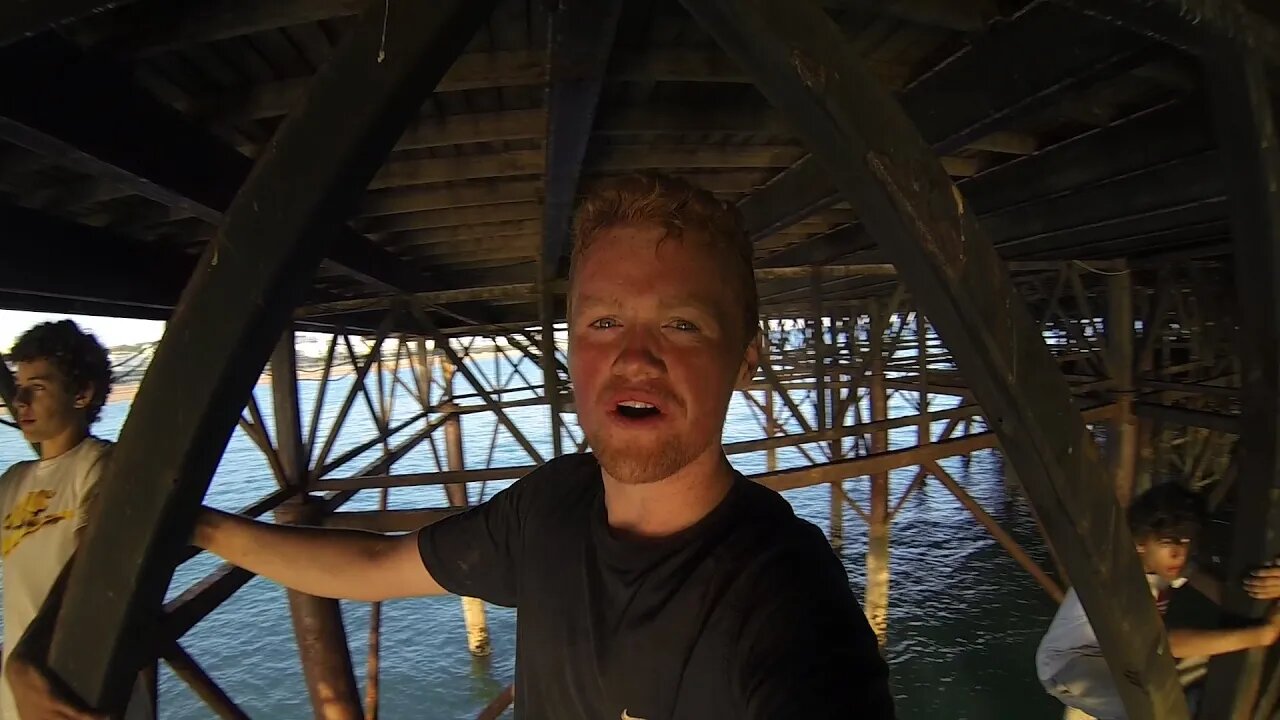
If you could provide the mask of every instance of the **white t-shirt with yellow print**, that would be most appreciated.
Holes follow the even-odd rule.
[[[88,505],[112,445],[91,435],[69,451],[52,459],[18,462],[0,477],[0,555],[3,559],[3,657],[6,664],[10,653],[40,609],[51,587],[76,548],[75,532],[87,522]],[[8,680],[0,678],[0,719],[11,720],[18,718]]]

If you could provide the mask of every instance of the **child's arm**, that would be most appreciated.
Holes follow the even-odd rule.
[[[1168,633],[1171,654],[1176,658],[1184,658],[1219,655],[1257,647],[1267,647],[1280,641],[1280,613],[1274,608],[1264,623],[1249,627],[1225,629],[1200,629],[1180,628],[1170,629]]]

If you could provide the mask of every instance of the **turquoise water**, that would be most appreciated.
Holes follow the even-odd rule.
[[[1055,607],[1027,574],[1001,549],[946,490],[931,483],[908,500],[892,524],[889,641],[887,649],[901,719],[1016,720],[1059,716],[1035,680],[1031,654]],[[467,651],[459,600],[449,597],[385,603],[382,618],[381,711],[382,718],[469,719],[513,677],[515,611],[487,608],[494,655],[487,661],[475,661]],[[311,718],[283,590],[256,578],[182,639],[182,645],[252,718]],[[998,454],[985,451],[974,454],[967,465],[960,457],[940,462],[1043,566],[1047,561],[1025,502],[1007,491]],[[209,505],[230,510],[243,508],[276,488],[263,455],[241,431],[235,431],[206,498]],[[528,464],[528,458],[490,413],[463,416],[464,451],[467,468]],[[160,717],[171,720],[214,717],[187,687],[161,665]],[[845,512],[845,542],[839,553],[860,596],[864,585],[865,529],[856,513]],[[344,616],[357,675],[363,685],[370,606],[344,602]],[[546,408],[535,406],[510,410],[508,414],[545,456],[551,455]],[[786,493],[799,514],[828,530],[829,489],[811,488]],[[375,428],[362,400],[358,399],[329,457],[372,437]],[[725,442],[761,437],[751,405],[735,396],[726,427]],[[389,502],[394,509],[445,505],[439,488],[392,489]],[[175,595],[216,567],[216,560],[202,555],[178,568],[170,593]],[[0,467],[31,456],[17,432],[0,427]],[[430,444],[422,444],[394,467],[394,473],[435,470],[437,464]],[[117,436],[129,409],[127,402],[108,405],[94,432],[110,440]],[[323,410],[320,437],[325,438],[351,380],[331,382]],[[764,452],[733,457],[734,465],[747,474],[766,469]],[[396,384],[394,417],[403,420],[415,414],[414,401]],[[913,468],[891,473],[891,507],[915,474]],[[305,428],[319,383],[302,381],[300,387]],[[373,509],[378,501],[374,491],[358,494],[343,510]],[[912,427],[890,432],[892,447],[914,445],[916,429]],[[807,463],[796,449],[779,450],[780,467]],[[845,483],[852,498],[867,501],[865,478]],[[914,414],[915,410],[895,395],[890,404],[890,417]],[[479,366],[488,379],[503,382],[509,373],[483,361]],[[350,474],[377,457],[372,450],[334,474]],[[270,425],[270,390],[265,384],[255,391]],[[472,488],[472,499],[491,496],[502,484]],[[953,398],[933,397],[933,410],[954,406]],[[525,363],[525,376],[539,378],[538,370]],[[396,437],[403,440],[419,428],[416,424]]]

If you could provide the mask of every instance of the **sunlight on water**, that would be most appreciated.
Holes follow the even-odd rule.
[[[1038,686],[1031,661],[1035,646],[1055,607],[946,490],[931,482],[907,502],[892,524],[889,654],[901,719],[1012,720],[1056,717],[1055,705]],[[385,718],[470,718],[513,677],[515,614],[507,609],[487,607],[494,655],[484,664],[469,657],[458,598],[449,597],[398,601],[383,606],[380,714]],[[252,718],[311,718],[283,590],[255,579],[182,639],[183,646]],[[969,459],[953,458],[940,462],[1041,564],[1048,564],[1025,502],[1005,489],[999,455],[983,450]],[[242,509],[276,488],[263,455],[241,431],[235,431],[206,498],[209,505],[230,510]],[[464,453],[467,468],[529,464],[523,449],[489,412],[463,416]],[[184,684],[163,668],[161,679],[161,717],[167,720],[194,720],[213,716]],[[844,519],[846,539],[840,553],[855,589],[861,596],[864,580],[865,531],[857,515],[847,510]],[[333,458],[371,438],[376,430],[368,410],[359,398],[327,457]],[[367,604],[345,603],[344,612],[357,678],[364,675],[369,613]],[[552,453],[546,408],[532,405],[507,411],[545,458]],[[799,515],[828,530],[829,488],[816,487],[786,493]],[[725,442],[762,437],[755,409],[735,395],[725,430]],[[435,450],[425,442],[394,466],[395,473],[434,471],[445,453],[441,437]],[[441,487],[393,489],[390,507],[405,508],[445,505]],[[348,377],[329,383],[317,436],[327,438],[352,381]],[[202,555],[176,570],[171,598],[218,566],[216,560]],[[0,467],[30,457],[30,450],[17,433],[0,427]],[[126,402],[108,405],[95,430],[103,438],[116,439],[129,408]],[[392,425],[416,415],[415,401],[397,383]],[[734,456],[733,464],[745,474],[766,470],[765,452]],[[308,424],[319,382],[300,382],[304,429]],[[891,473],[891,507],[915,475],[912,467]],[[381,449],[376,446],[334,474],[347,476],[377,459]],[[375,509],[378,495],[368,491],[358,494],[344,510]],[[777,452],[781,468],[807,463],[798,450],[786,447]],[[487,379],[503,381],[512,371],[483,361],[477,367]],[[913,427],[890,432],[893,448],[915,444]],[[866,503],[868,484],[861,477],[845,484],[851,497]],[[890,417],[912,415],[915,411],[896,395],[890,403]],[[255,391],[270,426],[270,387],[262,386]],[[954,398],[933,397],[931,410],[953,407]],[[393,446],[422,428],[416,422],[392,439]],[[539,369],[522,359],[522,369],[529,378],[540,378]],[[487,483],[482,495],[487,498],[507,483]],[[507,393],[503,399],[517,399],[530,394]],[[469,392],[459,375],[458,393]]]

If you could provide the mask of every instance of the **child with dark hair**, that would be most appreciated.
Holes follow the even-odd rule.
[[[92,334],[86,333],[70,320],[35,325],[17,340],[10,355],[16,372],[12,411],[26,440],[38,448],[40,459],[15,464],[0,476],[0,547],[4,573],[3,617],[4,621],[3,665],[8,666],[9,654],[43,604],[50,588],[75,550],[86,522],[94,488],[113,445],[90,434],[90,427],[98,418],[111,388],[111,371],[108,353]],[[0,720],[16,720],[19,716],[7,671],[0,683]]]
[[[1124,720],[1127,716],[1095,634],[1074,589],[1069,590],[1036,652],[1037,675],[1048,692],[1069,708],[1100,720]],[[1137,552],[1162,619],[1167,609],[1171,591],[1188,583],[1189,549],[1206,521],[1202,498],[1176,483],[1165,483],[1148,490],[1133,501],[1126,514]],[[1168,636],[1171,654],[1178,659],[1199,658],[1274,644],[1280,639],[1280,618],[1273,613],[1269,621],[1251,627],[1222,629],[1168,628]],[[1269,585],[1252,581],[1254,596],[1264,600],[1280,597],[1280,583]],[[1195,586],[1216,602],[1221,594],[1214,581],[1197,574]]]

